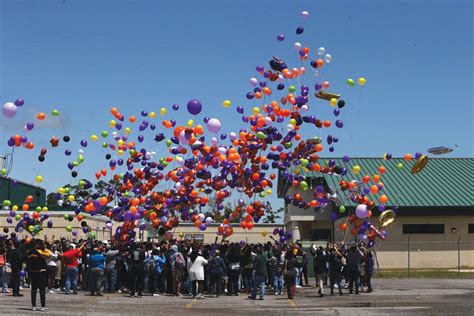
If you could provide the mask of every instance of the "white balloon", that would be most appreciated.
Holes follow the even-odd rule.
[[[217,145],[218,141],[219,140],[215,137],[213,137],[211,138],[211,142],[213,145]]]
[[[332,59],[332,56],[330,54],[326,54],[324,58],[326,63],[330,63]]]
[[[297,42],[295,42],[294,45],[294,49],[298,51],[301,49],[302,45],[301,43]]]
[[[301,14],[302,18],[306,18],[309,17],[309,12],[307,11],[302,11]]]
[[[318,55],[321,55],[325,54],[326,51],[324,47],[320,47],[319,49],[318,47]]]
[[[309,108],[308,105],[305,104],[301,106],[301,108],[302,112],[306,112]]]
[[[78,152],[80,154],[84,154],[84,150],[83,149],[79,149]]]
[[[237,137],[236,133],[235,132],[231,132],[230,134],[229,132],[229,136],[232,141],[236,139]]]
[[[256,86],[258,84],[258,80],[256,78],[252,77],[251,79],[250,77],[250,83],[252,86]]]
[[[289,131],[293,131],[295,128],[292,124],[288,124],[287,126],[287,130]]]

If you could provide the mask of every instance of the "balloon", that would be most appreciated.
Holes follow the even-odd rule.
[[[357,175],[361,170],[361,167],[357,165],[355,165],[352,170],[353,170],[353,173]]]
[[[368,213],[368,209],[366,205],[364,204],[360,204],[356,206],[355,212],[357,217],[362,219],[367,217]]]
[[[231,106],[231,101],[229,100],[224,100],[222,104],[223,106],[223,107],[227,108]]]
[[[279,34],[277,37],[277,40],[280,41],[284,41],[285,37],[283,34]]]
[[[5,116],[9,118],[13,118],[16,115],[17,111],[17,107],[14,103],[10,102],[4,103],[2,111]]]
[[[43,181],[43,177],[39,175],[35,177],[37,178],[35,179],[37,183],[41,183]]]
[[[199,114],[202,110],[202,105],[200,101],[195,99],[193,99],[189,101],[187,105],[188,112],[193,115],[195,115]]]
[[[167,109],[163,107],[163,108],[160,109],[160,115],[162,116],[166,115],[167,111]]]
[[[354,80],[350,78],[346,80],[346,83],[351,86],[354,86],[355,84]]]
[[[54,116],[59,116],[60,114],[61,113],[57,110],[56,109],[52,110],[51,114]]]
[[[302,18],[306,18],[309,17],[309,12],[307,11],[302,11],[301,14]]]
[[[37,114],[36,118],[39,120],[44,120],[46,117],[45,113],[41,112]]]
[[[14,104],[18,107],[20,107],[24,105],[24,100],[21,98],[19,98],[15,100]]]
[[[361,77],[361,78],[358,79],[358,84],[361,86],[365,86],[366,82],[366,79]]]
[[[330,63],[332,60],[332,56],[330,54],[326,54],[324,57],[324,59],[326,63]]]
[[[330,101],[331,108],[332,107],[336,106],[337,102],[338,102],[336,98],[331,98]]]
[[[318,55],[322,55],[325,54],[326,51],[324,47],[322,47],[318,48],[318,52],[317,50]]]
[[[218,119],[214,118],[211,118],[207,123],[207,127],[210,132],[215,133],[219,132],[219,131],[221,128],[221,123]]]

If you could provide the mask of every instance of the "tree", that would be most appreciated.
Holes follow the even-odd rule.
[[[265,212],[265,216],[262,222],[265,223],[275,223],[279,220],[283,218],[282,217],[281,215],[284,209],[285,208],[281,207],[277,210],[275,211],[274,212],[270,202],[267,201],[264,205]]]

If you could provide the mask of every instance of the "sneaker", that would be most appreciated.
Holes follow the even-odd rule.
[[[160,295],[156,293],[152,295],[154,296],[152,297],[159,297]]]
[[[43,312],[49,311],[48,310],[48,308],[46,307],[41,307],[40,311]]]
[[[32,311],[37,311],[37,310],[36,306],[33,306],[32,309]]]
[[[51,289],[51,290],[48,291],[49,294],[54,294],[55,292],[55,291]]]
[[[122,290],[118,290],[117,293],[122,293]]]
[[[296,285],[296,288],[301,288],[301,286],[300,285]]]
[[[334,289],[338,289],[339,288],[337,284],[334,284]]]

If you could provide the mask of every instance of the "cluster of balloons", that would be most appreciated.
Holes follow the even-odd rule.
[[[236,106],[235,110],[243,124],[239,130],[222,134],[222,123],[218,117],[199,117],[205,103],[197,99],[189,100],[183,110],[178,104],[171,105],[173,112],[180,111],[179,116],[192,115],[184,125],[173,118],[163,118],[160,122],[156,120],[156,113],[143,110],[137,115],[127,116],[115,106],[109,111],[112,116],[107,127],[86,139],[76,140],[79,149],[76,156],[66,165],[74,179],[78,176],[78,167],[84,163],[88,146],[98,143],[105,151],[105,167],[98,167],[95,175],[96,181],[104,178],[111,180],[105,192],[95,192],[93,182],[83,177],[77,182],[78,188],[92,192],[85,197],[72,195],[66,187],[58,189],[53,197],[65,207],[73,208],[84,233],[93,234],[84,219],[84,213],[90,216],[103,215],[108,217],[107,228],[111,229],[113,220],[123,224],[115,230],[115,237],[125,242],[136,238],[135,229],[155,229],[166,238],[172,238],[171,230],[182,221],[191,221],[202,232],[216,219],[203,213],[203,208],[215,214],[222,213],[225,204],[233,201],[236,206],[217,228],[216,234],[225,237],[233,235],[233,223],[238,222],[242,228],[250,230],[266,215],[261,199],[271,194],[276,176],[279,172],[285,185],[294,189],[294,193],[285,195],[285,202],[304,209],[312,208],[319,212],[332,201],[338,201],[337,191],[314,185],[301,173],[307,171],[339,177],[347,175],[350,157],[344,156],[342,165],[332,159],[323,163],[319,157],[325,150],[334,154],[339,141],[338,130],[344,127],[344,122],[339,116],[347,104],[338,93],[328,91],[332,84],[318,77],[306,76],[307,68],[315,72],[334,60],[323,46],[313,51],[300,40],[293,45],[297,53],[296,61],[288,62],[274,55],[266,65],[258,65],[249,82],[251,87],[245,94],[246,104]],[[377,175],[364,175],[359,165],[351,169],[355,177],[352,181],[340,181],[341,190],[350,192],[347,198],[359,204],[347,214],[348,221],[353,227],[354,235],[360,239],[385,236],[369,222],[371,211],[376,205],[379,210],[384,210],[389,200],[385,194],[375,198],[385,188],[381,178],[387,167],[381,166]],[[30,216],[13,214],[10,218],[18,218],[18,227],[34,233],[41,229],[40,223],[48,217],[37,212]],[[24,101],[20,98],[13,103],[6,103],[3,108],[3,114],[11,119]],[[25,136],[15,135],[7,141],[10,146],[34,147]],[[273,232],[281,243],[292,239],[291,233],[281,229]],[[53,136],[50,141],[52,149],[72,140],[65,134],[60,142],[60,137]],[[327,137],[316,136],[307,140],[302,138],[309,130],[318,135],[328,131]],[[39,153],[38,160],[44,162],[48,150],[45,146]],[[321,104],[335,108],[327,115],[320,111]],[[305,200],[303,192],[314,189],[313,198]],[[166,150],[159,152],[151,150],[161,142]],[[222,102],[223,108],[231,108],[233,104],[229,99]],[[295,33],[299,38],[304,32],[304,27],[298,26]],[[161,116],[168,116],[168,110],[164,107],[158,111]],[[361,77],[356,82],[361,86],[366,85],[366,79]],[[277,41],[285,42],[285,34],[277,35]],[[36,118],[43,121],[47,116],[40,112]],[[25,125],[30,132],[34,127],[33,121]],[[305,20],[310,14],[304,10],[300,15]],[[64,155],[72,156],[71,149],[65,148]],[[347,79],[347,85],[356,85],[354,79]],[[51,115],[58,116],[59,110],[52,110]],[[340,214],[346,214],[345,207],[340,207]],[[68,232],[78,234],[68,225]],[[385,154],[384,159],[391,159],[391,154]],[[348,224],[344,223],[340,228],[345,230]],[[44,181],[39,175],[36,182]],[[72,220],[72,215],[67,215],[67,220]],[[330,215],[335,220],[339,217]]]

